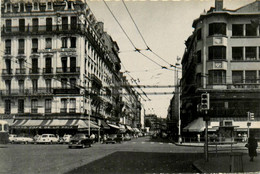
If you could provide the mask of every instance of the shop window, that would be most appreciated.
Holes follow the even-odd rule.
[[[226,84],[226,71],[222,70],[210,70],[209,73],[209,77],[208,81],[209,79],[209,84],[212,85],[217,84],[215,85],[220,84]]]
[[[245,53],[246,59],[247,60],[256,60],[257,54],[257,53],[256,49],[257,51],[256,47],[246,47],[245,49],[246,55]]]
[[[243,24],[233,24],[232,27],[232,36],[243,36]]]
[[[224,46],[211,46],[213,47],[209,47],[209,53],[208,57],[209,55],[209,60],[225,60],[226,58],[226,47]]]
[[[243,47],[232,47],[232,60],[243,60]]]
[[[238,83],[243,83],[243,71],[232,71],[232,82],[233,84]]]
[[[256,83],[257,79],[256,81],[257,78],[256,77],[256,71],[245,71],[245,83]]]
[[[224,23],[212,23],[210,24],[209,25],[209,36],[214,35],[226,35],[226,24]]]
[[[257,36],[257,27],[254,27],[254,26],[250,24],[246,24],[246,36]]]

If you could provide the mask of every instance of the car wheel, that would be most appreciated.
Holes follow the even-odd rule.
[[[89,148],[90,147],[93,145],[89,144]]]
[[[25,140],[24,144],[28,144],[27,140],[26,142]]]
[[[86,147],[85,144],[82,144],[82,148],[84,149]]]
[[[14,141],[11,141],[11,144],[14,144]]]
[[[52,140],[51,142],[50,140],[50,144],[53,144]]]

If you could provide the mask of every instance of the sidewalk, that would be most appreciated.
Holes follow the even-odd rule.
[[[230,158],[229,153],[227,153],[225,154],[217,157],[213,157],[209,156],[209,160],[207,163],[204,158],[193,162],[193,166],[198,170],[203,173],[225,173],[230,172],[231,161]],[[247,153],[243,153],[242,161],[243,167],[243,172],[247,172],[245,173],[251,172],[255,172],[259,173],[260,171],[260,158],[258,157],[255,158],[253,162],[251,162],[249,161],[249,157]]]
[[[193,162],[193,166],[199,171],[203,173],[226,173],[230,172],[231,163],[230,152],[226,152],[226,153],[217,154],[217,155],[214,153],[210,153],[209,156],[209,161],[207,162],[206,163],[205,159],[200,159]],[[242,151],[243,155],[242,158],[243,172],[249,173],[247,172],[259,173],[260,171],[260,157],[256,157],[253,162],[250,162],[249,159],[247,148],[245,148],[245,143],[238,143],[232,145],[234,151],[239,150],[244,150]],[[186,143],[178,144],[180,143],[175,143],[176,145],[181,146],[204,147],[204,143]],[[222,145],[218,145],[219,149],[227,147],[230,147],[230,144],[226,144]],[[208,146],[213,148],[216,146],[214,145],[210,145]],[[260,149],[259,145],[258,144],[258,149]]]

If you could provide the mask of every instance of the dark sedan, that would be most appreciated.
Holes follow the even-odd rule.
[[[84,134],[77,134],[73,136],[70,141],[68,147],[70,148],[75,147],[79,147],[84,148],[88,146],[89,148],[90,146],[91,148],[92,140]]]

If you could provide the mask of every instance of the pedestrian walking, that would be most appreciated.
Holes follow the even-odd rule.
[[[253,161],[254,157],[258,156],[257,155],[257,151],[256,150],[258,146],[257,140],[255,138],[253,134],[248,138],[247,148],[248,146],[248,151],[250,159],[250,161]]]

